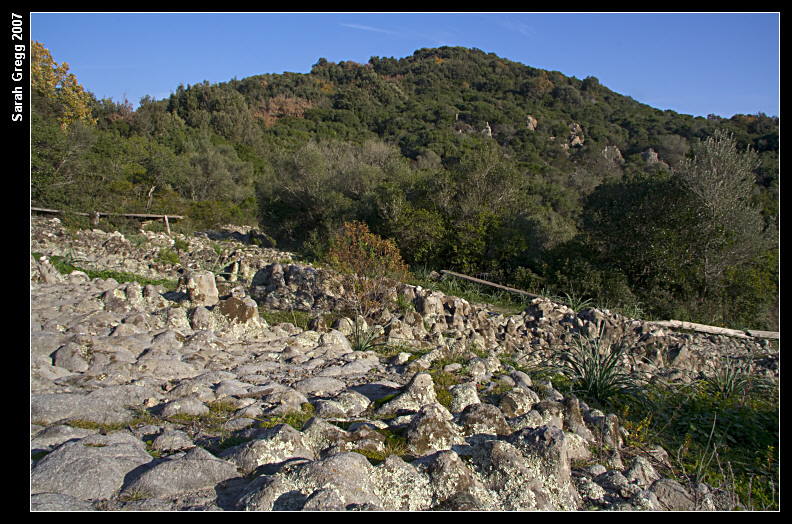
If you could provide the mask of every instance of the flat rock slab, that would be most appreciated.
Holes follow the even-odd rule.
[[[191,449],[182,455],[164,461],[143,473],[133,481],[124,487],[122,494],[144,494],[149,497],[162,498],[172,497],[186,492],[197,491],[214,487],[218,484],[231,478],[239,476],[236,466],[229,462],[218,458],[202,448],[195,447]]]
[[[31,470],[30,486],[32,495],[42,493],[58,493],[86,501],[107,499],[117,492],[123,485],[126,479],[152,462],[153,458],[145,450],[141,442],[121,441],[104,444],[101,439],[90,440],[91,436],[77,441],[70,441],[63,444],[34,464]]]

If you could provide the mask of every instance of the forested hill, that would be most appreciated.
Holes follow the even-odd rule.
[[[480,50],[457,47],[422,49],[402,59],[374,57],[367,63],[317,61],[309,74],[265,74],[218,84],[179,85],[166,100],[143,99],[137,111],[126,101],[100,100],[83,91],[72,75],[60,90],[35,75],[66,74],[43,45],[34,45],[31,129],[31,203],[36,206],[62,209],[183,214],[185,227],[199,228],[230,222],[253,224],[279,244],[321,259],[332,232],[345,221],[362,220],[378,235],[393,239],[409,265],[490,274],[492,279],[518,288],[590,299],[597,304],[652,316],[756,328],[777,328],[778,264],[779,119],[765,114],[697,117],[656,109],[614,92],[591,76],[582,80],[515,62]]]

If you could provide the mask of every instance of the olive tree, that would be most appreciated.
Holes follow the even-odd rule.
[[[699,257],[699,275],[702,285],[700,293],[702,297],[720,281],[727,270],[750,262],[773,245],[773,234],[765,229],[765,222],[759,209],[751,204],[752,194],[756,191],[755,172],[760,163],[757,153],[749,148],[742,152],[738,150],[734,137],[719,129],[711,137],[692,145],[693,156],[681,159],[675,176],[689,195],[696,219],[689,233],[690,239],[695,248],[693,252]]]

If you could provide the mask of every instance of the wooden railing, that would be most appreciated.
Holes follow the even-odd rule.
[[[762,338],[780,340],[780,332],[776,332],[755,330],[740,330],[681,321],[673,320],[666,321],[649,321],[649,323],[664,327],[690,330],[703,333],[722,335],[741,338]],[[466,275],[447,270],[443,270],[439,272],[443,275],[448,275],[465,280],[489,286],[506,291],[526,296],[530,298],[542,298],[541,296],[530,293]]]
[[[477,278],[447,270],[442,270],[439,272],[443,275],[448,275],[480,284],[486,285],[509,292],[526,296],[530,298],[541,298],[540,295],[537,295],[521,290],[501,285]]]
[[[31,211],[60,214],[61,213],[71,213],[83,216],[87,216],[91,217],[93,227],[97,226],[99,221],[100,216],[115,216],[139,218],[150,219],[163,219],[167,233],[170,237],[169,219],[183,219],[184,217],[180,215],[168,215],[146,214],[133,214],[111,213],[100,213],[96,211],[93,211],[89,213],[83,212],[78,212],[31,207]]]

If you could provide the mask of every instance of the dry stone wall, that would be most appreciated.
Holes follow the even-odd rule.
[[[215,510],[238,511],[297,510],[577,510],[586,508],[649,510],[732,509],[735,499],[714,489],[692,490],[668,477],[668,454],[660,448],[641,454],[624,448],[624,431],[616,415],[595,410],[573,396],[559,392],[550,381],[536,381],[506,362],[532,365],[549,361],[567,349],[576,335],[603,331],[606,337],[629,340],[638,368],[674,380],[690,380],[714,354],[746,354],[764,347],[751,340],[730,341],[670,331],[595,309],[578,312],[539,298],[520,314],[505,316],[480,305],[417,286],[397,283],[391,291],[410,307],[392,311],[380,331],[393,344],[404,348],[395,355],[353,350],[348,323],[311,323],[316,329],[300,329],[289,323],[270,325],[261,318],[259,308],[301,309],[318,318],[339,308],[345,299],[343,285],[331,272],[294,262],[289,254],[245,244],[245,231],[192,237],[179,267],[163,262],[158,252],[173,247],[172,238],[147,233],[145,242],[102,231],[66,232],[57,220],[33,218],[31,230],[31,255],[30,315],[31,510]],[[159,286],[57,273],[50,259],[53,255],[69,257],[84,264],[181,281],[176,292]],[[440,399],[431,369],[454,355],[467,359],[442,368],[460,382],[447,390],[452,399]],[[207,263],[217,259],[217,242],[223,243],[225,277],[207,271]],[[262,420],[308,412],[302,423],[261,425]],[[777,377],[777,356],[769,355],[756,371]],[[606,441],[608,452],[593,456],[592,448]]]

